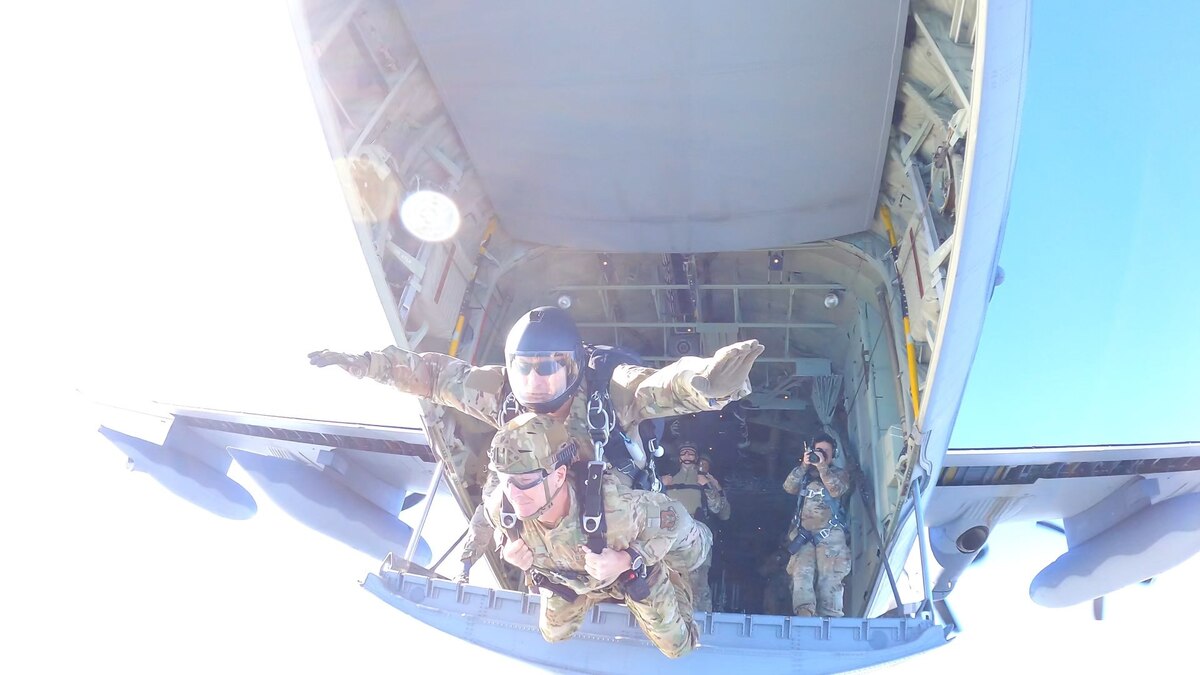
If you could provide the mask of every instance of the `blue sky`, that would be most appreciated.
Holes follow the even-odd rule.
[[[1102,2],[1083,8],[1071,3],[1035,3],[1019,152],[1014,175],[1009,216],[1000,261],[1007,279],[996,289],[950,447],[978,447],[1156,442],[1200,440],[1197,385],[1200,381],[1200,263],[1200,225],[1196,210],[1200,189],[1200,88],[1200,50],[1193,35],[1200,22],[1200,4],[1185,2],[1160,3]]]
[[[126,385],[131,395],[166,386],[211,403],[232,397],[238,406],[282,405],[365,411],[382,424],[404,415],[384,391],[305,365],[304,352],[322,346],[364,349],[386,342],[386,329],[361,268],[333,265],[360,255],[355,241],[326,227],[346,218],[282,6],[226,0],[184,13],[154,2],[23,5],[0,16],[0,67],[16,104],[5,108],[2,298],[9,329],[0,333],[6,394],[7,463],[0,477],[0,528],[13,553],[0,557],[0,593],[8,617],[3,671],[22,672],[119,664],[124,672],[328,672],[402,668],[452,654],[456,665],[505,673],[524,669],[409,620],[355,586],[379,562],[302,527],[257,493],[260,512],[248,521],[222,521],[173,497],[143,475],[124,471],[122,456],[100,438],[72,388],[99,379]],[[1001,260],[1009,279],[996,293],[955,436],[955,446],[1146,441],[1200,437],[1189,390],[1198,375],[1195,253],[1200,242],[1188,208],[1200,175],[1190,162],[1200,148],[1193,115],[1200,64],[1189,29],[1200,24],[1196,6],[1110,7],[1083,15],[1042,2],[1035,8],[1032,63],[1008,231]],[[1153,644],[1159,658],[1182,652],[1185,618],[1198,599],[1196,559],[1167,574],[1150,588],[1130,588],[1112,597],[1112,621],[1095,625],[1086,606],[1053,611],[1034,606],[1025,593],[1031,576],[1065,549],[1061,537],[1024,523],[999,528],[989,558],[965,574],[953,598],[968,631],[951,646],[902,668],[902,672],[984,663],[1001,653],[1053,668],[1144,667],[1155,660],[1130,644]]]

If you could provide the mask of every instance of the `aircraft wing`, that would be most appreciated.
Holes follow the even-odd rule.
[[[252,518],[258,507],[246,481],[299,521],[379,560],[393,552],[409,554],[414,563],[429,564],[433,551],[429,538],[444,549],[465,526],[465,521],[427,530],[420,542],[413,539],[413,528],[398,516],[421,502],[439,485],[434,480],[436,463],[423,431],[418,428],[349,423],[227,411],[157,403],[132,404],[107,401],[96,403],[100,432],[127,456],[130,470],[146,473],[176,495],[216,515],[236,519]]]
[[[973,527],[990,528],[1000,521],[1062,519],[1069,550],[1033,578],[1029,593],[1037,603],[1054,608],[1079,603],[1158,575],[1200,551],[1200,442],[1161,444],[971,450],[950,450],[928,506],[927,517],[934,554],[950,560],[961,553],[954,544],[959,535]]]

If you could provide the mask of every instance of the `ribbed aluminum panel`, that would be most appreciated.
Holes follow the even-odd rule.
[[[907,1],[858,3],[781,0],[748,5],[730,2],[426,2],[400,1],[404,20],[505,229],[521,239],[594,250],[681,252],[783,247],[866,230],[874,214],[891,122],[907,16]]]

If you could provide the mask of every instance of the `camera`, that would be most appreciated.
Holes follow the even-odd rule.
[[[807,454],[807,461],[811,464],[816,464],[821,462],[822,460],[823,453],[813,450],[809,450]]]

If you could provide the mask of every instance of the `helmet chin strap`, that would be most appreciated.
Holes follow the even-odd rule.
[[[546,503],[535,512],[527,516],[522,517],[518,516],[520,520],[525,521],[525,520],[536,519],[547,512],[553,505],[555,499],[562,490],[568,481],[564,479],[556,489],[552,495],[544,480],[542,484],[546,497]]]

